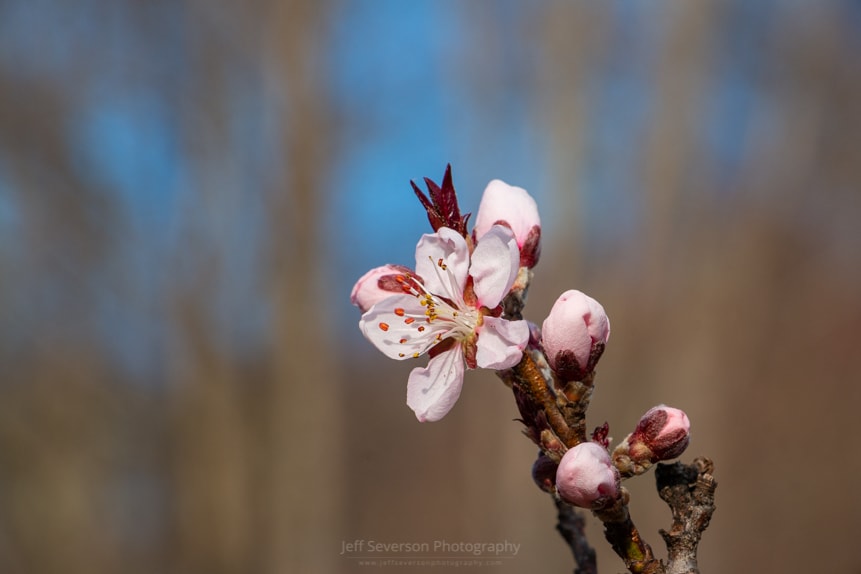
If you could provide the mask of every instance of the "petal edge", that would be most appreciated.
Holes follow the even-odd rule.
[[[413,369],[408,379],[407,404],[414,412],[419,422],[434,422],[443,418],[452,408],[460,396],[463,384],[464,366],[463,354],[460,346],[457,346],[431,359],[426,367]]]

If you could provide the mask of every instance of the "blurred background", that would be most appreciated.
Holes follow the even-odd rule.
[[[703,454],[716,461],[717,511],[700,547],[702,572],[861,572],[855,539],[861,528],[857,427],[861,372],[855,351],[861,326],[861,4],[855,1],[521,2],[281,0],[80,0],[76,2],[0,0],[0,571],[7,573],[261,573],[366,571],[356,559],[342,556],[343,542],[517,542],[518,555],[481,568],[483,572],[572,571],[570,553],[556,533],[553,504],[529,478],[536,448],[521,434],[511,393],[489,372],[469,372],[460,403],[441,423],[419,424],[405,404],[406,374],[419,363],[388,361],[362,338],[348,297],[354,281],[368,268],[388,262],[412,265],[415,242],[429,227],[408,180],[439,179],[450,161],[463,210],[475,212],[485,184],[495,177],[525,188],[539,201],[544,242],[525,316],[540,324],[561,291],[578,288],[601,300],[612,321],[613,335],[601,363],[589,424],[608,422],[615,440],[625,437],[645,410],[660,402],[683,408],[694,424],[686,461]],[[650,474],[631,481],[633,519],[660,556],[666,552],[656,530],[671,523]],[[603,573],[623,571],[592,520],[589,532]],[[390,566],[389,572],[441,570]]]

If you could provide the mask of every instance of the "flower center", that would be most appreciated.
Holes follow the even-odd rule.
[[[426,308],[427,321],[432,324],[436,321],[451,324],[449,335],[459,339],[470,337],[481,322],[482,317],[477,309],[469,308],[459,308],[451,305],[443,299],[425,291],[417,296],[420,300],[420,304]]]
[[[476,328],[483,323],[483,317],[480,310],[466,303],[455,277],[443,259],[439,258],[434,265],[434,270],[445,293],[436,294],[429,292],[422,282],[412,276],[398,276],[397,280],[402,286],[404,292],[414,295],[425,310],[426,323],[434,326],[437,332],[436,343],[448,337],[460,341],[473,339]]]

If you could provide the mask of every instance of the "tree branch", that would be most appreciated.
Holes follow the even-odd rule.
[[[566,451],[588,440],[586,433],[586,412],[590,402],[595,376],[594,366],[603,352],[603,345],[594,348],[586,370],[567,373],[573,376],[560,380],[559,370],[551,371],[540,342],[541,334],[532,325],[529,342],[520,362],[512,368],[496,372],[513,391],[526,435],[538,445],[548,460],[532,470],[538,487],[553,495],[558,513],[557,530],[571,549],[577,564],[574,574],[597,574],[595,555],[585,536],[583,515],[558,497],[552,472]],[[656,559],[650,546],[643,540],[630,515],[628,490],[621,488],[619,496],[592,508],[593,514],[603,522],[605,537],[632,574],[699,574],[696,555],[699,541],[714,511],[714,493],[716,482],[712,476],[713,464],[709,459],[699,457],[690,466],[679,463],[658,465],[656,475],[659,494],[671,507],[673,515],[673,525],[670,531],[659,531],[668,548],[668,565]],[[505,299],[505,314],[510,319],[520,319],[531,273],[521,268],[516,288]],[[592,439],[606,447],[606,423],[603,432],[597,428]],[[546,465],[551,465],[549,474]]]
[[[557,530],[572,550],[577,567],[573,574],[597,574],[596,552],[589,544],[584,531],[585,521],[582,513],[575,507],[558,499],[554,499],[558,512],[558,519]]]
[[[668,547],[668,564],[666,568],[666,574],[699,574],[697,559],[697,548],[703,532],[708,526],[715,508],[714,495],[717,484],[712,474],[714,466],[710,458],[698,457],[689,466],[679,462],[671,464],[658,463],[656,470],[656,479],[659,496],[672,508],[673,524],[669,532],[662,529],[660,533]]]
[[[629,571],[634,574],[656,574],[664,572],[662,566],[654,556],[651,548],[642,538],[631,518],[628,507],[629,495],[626,489],[622,489],[622,495],[606,508],[594,509],[593,513],[603,522],[605,537],[616,553],[624,562]]]

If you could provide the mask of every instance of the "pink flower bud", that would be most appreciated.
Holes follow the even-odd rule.
[[[592,371],[600,356],[609,337],[610,331],[609,319],[600,303],[578,290],[569,290],[562,294],[556,301],[542,327],[542,342],[549,364],[563,381],[582,380],[586,374]]]
[[[474,233],[477,241],[495,224],[503,224],[513,231],[520,251],[522,267],[534,267],[540,257],[540,233],[541,225],[536,203],[526,190],[515,186],[511,186],[500,180],[492,180],[484,191],[475,222]]]
[[[681,455],[688,446],[690,438],[690,422],[686,414],[681,410],[663,405],[658,405],[645,413],[638,423],[637,427],[628,440],[632,453],[638,451],[637,446],[644,445],[652,454],[650,462],[655,462],[675,458]]]
[[[586,442],[578,445],[566,452],[559,464],[556,476],[556,485],[557,491],[562,499],[571,504],[585,508],[591,508],[603,499],[614,499],[619,496],[620,482],[620,476],[618,471],[612,463],[610,456],[606,449],[593,442]]]
[[[360,309],[362,313],[367,312],[376,303],[393,295],[404,293],[404,278],[416,275],[408,268],[397,265],[388,264],[383,266],[374,268],[369,271],[358,280],[351,291],[351,303]],[[397,280],[400,276],[401,281]]]

